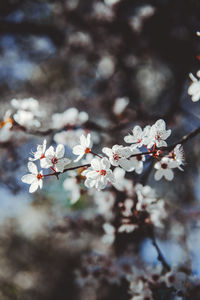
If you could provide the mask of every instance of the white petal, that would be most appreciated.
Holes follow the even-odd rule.
[[[116,181],[114,175],[110,169],[108,172],[107,170],[107,177],[108,177],[110,182],[113,183],[117,182]]]
[[[31,193],[34,193],[38,188],[38,180],[36,179],[31,185],[29,189],[30,194]]]
[[[43,186],[43,180],[41,178],[39,181],[38,179],[38,184],[40,188],[41,190]]]
[[[170,169],[169,169],[165,171],[164,176],[167,180],[171,181],[174,177],[174,174],[172,170]]]
[[[84,154],[84,147],[83,149],[82,145],[77,145],[73,147],[73,152],[72,150],[73,154],[77,155]]]
[[[133,160],[128,160],[124,158],[125,159],[121,159],[119,160],[119,164],[125,171],[129,172],[134,170],[135,166],[135,163],[134,165]]]
[[[101,169],[100,160],[95,158],[93,160],[92,158],[91,165],[94,170],[100,170]]]
[[[55,147],[51,146],[46,150],[45,155],[46,157],[50,158],[50,159],[54,157],[55,153],[54,148]]]
[[[59,159],[63,157],[65,152],[65,148],[63,144],[59,144],[56,149],[56,157]]]
[[[103,169],[107,169],[106,170],[110,168],[110,164],[109,160],[105,157],[103,158],[102,158],[101,162]]]
[[[112,149],[108,148],[109,147],[104,147],[102,150],[102,152],[106,154],[108,157],[113,156],[113,152]]]
[[[81,135],[80,140],[81,146],[85,148],[87,147],[87,138],[83,135]]]
[[[48,168],[52,166],[53,165],[50,159],[44,158],[40,160],[40,164],[41,168]]]
[[[38,174],[38,170],[36,165],[32,162],[28,162],[28,167],[29,171],[33,174]]]
[[[157,181],[161,179],[163,176],[163,172],[161,170],[157,170],[154,175],[154,179]]]
[[[22,182],[29,184],[31,184],[36,178],[36,176],[32,174],[28,174],[26,175],[25,175],[21,178]]]

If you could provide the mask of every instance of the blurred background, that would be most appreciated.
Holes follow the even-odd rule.
[[[117,278],[106,280],[98,275],[103,270],[97,268],[95,283],[93,278],[86,287],[78,271],[81,265],[84,255],[102,255],[117,262],[126,261],[126,265],[133,266],[138,256],[142,264],[156,265],[157,255],[146,233],[135,240],[129,238],[122,250],[125,238],[119,239],[112,249],[105,247],[101,240],[103,234],[102,225],[105,221],[105,215],[99,212],[98,204],[84,192],[75,204],[71,203],[69,191],[62,186],[67,174],[61,176],[58,182],[54,177],[46,181],[44,189],[33,195],[29,195],[27,186],[21,182],[21,178],[27,171],[27,162],[31,150],[35,151],[38,144],[46,138],[49,145],[57,143],[65,143],[67,155],[73,157],[70,148],[74,145],[77,130],[91,131],[95,145],[96,152],[100,152],[103,146],[110,146],[123,143],[123,138],[136,125],[144,126],[151,125],[159,118],[163,118],[173,131],[168,144],[178,141],[181,137],[200,126],[200,105],[191,101],[187,91],[191,81],[188,76],[191,71],[195,75],[200,68],[200,38],[195,34],[200,28],[200,0],[194,0],[68,0],[52,1],[44,0],[9,0],[0,2],[0,122],[5,118],[12,106],[10,102],[12,98],[21,99],[33,97],[38,100],[42,119],[38,130],[15,128],[13,137],[1,139],[0,145],[0,300],[47,300],[82,299],[93,300],[130,299],[127,282],[123,280],[119,283]],[[142,175],[128,174],[128,178],[135,183],[139,182],[150,185],[166,202],[169,207],[169,217],[164,229],[157,234],[161,248],[169,264],[185,263],[194,275],[200,278],[200,222],[200,142],[197,136],[184,146],[186,163],[183,172],[177,171],[173,182],[155,182],[152,172],[148,165]],[[84,126],[79,124],[78,128],[52,130],[52,114],[61,113],[72,107],[87,113],[89,117]],[[195,291],[188,299],[199,299],[200,295]],[[123,196],[115,191],[118,199]]]

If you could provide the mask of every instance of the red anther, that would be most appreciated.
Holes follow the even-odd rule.
[[[113,159],[118,161],[120,157],[119,156],[118,154],[113,154]]]
[[[91,152],[91,148],[87,147],[85,150],[85,154],[87,154]]]
[[[43,153],[40,158],[41,159],[45,158],[45,155]]]
[[[106,174],[106,170],[101,169],[103,170],[100,171],[100,175],[105,176]]]
[[[39,180],[43,178],[43,174],[42,176],[39,172],[37,175],[37,179]]]
[[[51,161],[54,166],[58,161],[58,158],[57,157],[53,157]]]

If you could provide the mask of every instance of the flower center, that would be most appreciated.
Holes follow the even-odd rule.
[[[164,164],[161,164],[162,169],[167,169],[168,165],[166,163],[162,163]]]
[[[41,159],[45,158],[45,155],[43,153],[40,158]]]
[[[105,172],[107,171],[102,169],[100,172],[101,177],[102,176],[105,176],[107,172]]]
[[[58,158],[57,157],[53,157],[51,161],[54,166],[58,161]]]
[[[87,154],[91,152],[91,150],[88,146],[85,150],[85,154]]]
[[[43,178],[43,177],[39,172],[37,175],[37,179],[39,180]]]
[[[113,154],[113,159],[118,161],[120,157],[119,154]]]
[[[142,160],[142,155],[137,155],[136,158],[139,162],[140,161]]]
[[[170,275],[168,279],[170,283],[173,283],[175,280],[175,276],[171,275],[171,277]]]

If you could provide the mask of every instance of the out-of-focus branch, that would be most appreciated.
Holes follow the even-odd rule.
[[[166,261],[156,241],[155,235],[153,231],[152,230],[151,240],[152,238],[152,243],[156,250],[158,254],[158,259],[162,264],[164,268],[168,271],[170,271],[170,267],[168,263]]]

